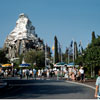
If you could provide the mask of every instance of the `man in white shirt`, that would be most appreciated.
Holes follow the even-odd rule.
[[[83,81],[84,79],[84,70],[82,66],[79,71],[81,77],[80,81]]]

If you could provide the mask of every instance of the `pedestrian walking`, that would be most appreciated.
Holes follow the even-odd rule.
[[[23,77],[25,77],[25,69],[23,69],[22,74],[23,72]]]
[[[72,68],[70,68],[72,67],[68,68],[69,76],[68,74],[70,80],[72,77]]]
[[[80,81],[83,82],[84,80],[84,71],[83,67],[80,67],[79,74],[80,72]]]
[[[29,69],[27,69],[26,74],[28,80],[29,77]]]
[[[95,98],[98,98],[100,100],[100,97],[97,96],[100,96],[100,69],[98,72],[98,76],[96,81],[96,85],[95,94]]]
[[[59,76],[60,74],[59,69],[57,69],[57,80],[59,80]]]
[[[6,79],[8,75],[8,70],[6,68],[5,73]]]
[[[36,71],[37,73],[36,69],[33,69],[33,72],[35,80],[36,80]]]
[[[69,79],[69,75],[68,68],[66,68],[66,70],[65,77],[67,81]]]
[[[19,73],[20,75],[20,79],[22,79],[22,70],[20,70]]]
[[[80,70],[76,69],[76,81],[80,80],[80,76],[79,71]]]
[[[76,69],[77,68],[73,67],[72,72],[72,80],[75,81],[76,77]]]
[[[48,75],[46,75],[48,79],[49,77],[49,70],[47,70],[46,74]]]
[[[74,68],[74,72],[73,70],[75,79],[76,81],[77,71],[76,67],[75,66]]]
[[[32,79],[32,70],[30,68],[29,73],[29,74]]]
[[[41,70],[39,68],[38,73],[38,77],[41,77]]]

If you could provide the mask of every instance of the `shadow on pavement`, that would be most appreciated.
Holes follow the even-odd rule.
[[[59,99],[60,98],[67,98],[65,97],[59,97],[59,96],[65,94],[63,95],[74,94],[78,94],[83,93],[83,96],[86,92],[86,88],[82,88],[82,86],[74,85],[67,85],[61,81],[55,81],[39,80],[34,81],[33,79],[33,81],[31,80],[25,81],[27,80],[18,80],[20,81],[16,80],[18,81],[13,81],[14,85],[15,83],[17,84],[28,84],[26,85],[22,86],[18,85],[20,86],[15,86],[10,89],[8,88],[9,89],[5,88],[4,91],[3,89],[1,94],[0,92],[0,98],[11,99],[17,99],[15,98],[20,99],[18,98],[24,99],[24,98],[28,99],[33,98],[31,99],[38,98],[49,98],[51,99],[55,97],[56,94],[58,96],[55,98]],[[29,84],[32,83],[34,84],[28,85],[29,82]],[[8,83],[11,84],[11,81]],[[88,89],[87,90],[88,92]]]

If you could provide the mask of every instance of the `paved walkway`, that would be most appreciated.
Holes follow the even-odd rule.
[[[94,99],[94,89],[78,84],[74,84],[77,82],[71,84],[71,83],[65,81],[67,80],[45,80],[47,79],[43,80],[38,79],[36,80],[31,79],[27,80],[23,80],[25,79],[21,80],[20,79],[18,80],[8,80],[6,81],[10,81],[10,86],[4,89],[1,89],[4,91],[0,94],[0,98],[3,99],[20,99],[18,98],[23,99]],[[70,82],[72,82],[71,80]]]
[[[0,88],[2,88],[7,85],[7,81],[6,83],[5,80],[19,80],[21,78],[17,76],[13,77],[9,77],[11,76],[8,77],[4,79],[0,80]],[[79,81],[69,81],[69,82],[82,84],[87,85],[88,85],[95,88],[95,80],[90,79],[92,80],[87,80],[84,82],[83,83]],[[45,79],[48,80],[56,80],[56,78],[52,78],[50,79]],[[28,78],[22,78],[22,80],[26,80]],[[41,78],[36,78],[39,80]],[[31,78],[29,79],[34,79],[32,78]],[[61,79],[60,78],[60,80],[61,80]],[[65,79],[65,81],[66,81],[66,80]]]
[[[85,80],[87,81],[82,84],[85,84],[95,87],[96,80]]]
[[[2,80],[0,80],[0,88],[2,88],[6,86],[7,86],[7,82],[6,82]]]

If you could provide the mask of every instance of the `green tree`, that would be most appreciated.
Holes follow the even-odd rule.
[[[58,51],[58,41],[56,35],[54,38],[55,44],[55,48],[54,46],[55,50],[54,56],[55,58],[55,63],[59,62]]]
[[[0,62],[1,64],[5,64],[9,62],[9,60],[6,56],[6,53],[2,50],[0,50]]]
[[[77,59],[78,55],[78,53],[77,42],[74,42],[74,59]]]
[[[37,69],[40,68],[44,68],[45,64],[45,55],[44,51],[40,50],[41,51],[31,50],[27,52],[26,52],[24,56],[24,59],[26,63],[30,63],[32,67],[33,66],[34,66],[34,63],[36,63],[36,66],[35,66]]]
[[[35,50],[29,50],[31,51],[27,51],[24,56],[24,58],[25,62],[33,64],[35,61],[36,63],[36,54],[37,54]]]
[[[91,43],[87,45],[89,46],[85,49],[83,51],[82,55],[78,56],[78,57],[75,61],[76,64],[84,65],[87,70],[88,75],[91,75],[93,77],[97,74],[99,69],[100,69],[100,37],[99,35],[96,39],[95,32],[92,32],[92,36]]]
[[[75,64],[80,65],[82,66],[84,62],[83,56],[78,56],[76,60],[75,58]]]
[[[65,53],[62,54],[63,58],[62,56],[64,62],[68,63],[68,49],[67,47]]]
[[[100,69],[100,37],[99,35],[96,39],[95,35],[93,35],[95,33],[92,33],[92,40],[91,42],[86,49],[84,53],[85,57],[84,64],[85,62],[85,66],[86,64],[88,68],[91,72],[91,76],[93,76],[93,77],[97,74],[99,69]]]
[[[51,58],[51,53],[52,55],[50,47],[47,45],[47,56],[50,60]]]
[[[45,55],[44,51],[38,51],[36,55],[36,64],[39,69],[44,68],[45,64]]]
[[[93,30],[92,35],[92,44],[96,38],[95,36],[95,32]]]

